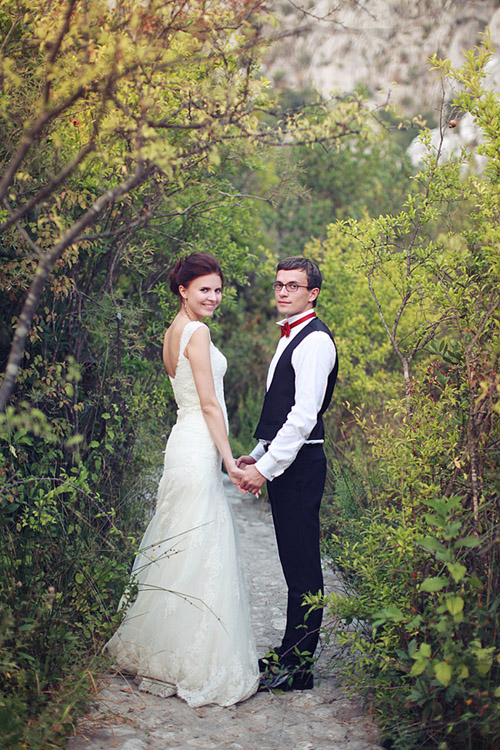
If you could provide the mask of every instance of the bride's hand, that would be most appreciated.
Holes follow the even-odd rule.
[[[243,470],[237,467],[235,462],[235,464],[227,468],[226,466],[228,475],[232,483],[241,491],[246,494],[246,490],[243,490],[240,485],[244,474]]]
[[[248,490],[243,488],[241,484],[244,474],[244,470],[239,468],[235,465],[227,469],[228,475],[231,481],[243,494],[247,494]],[[260,490],[251,492],[257,497],[261,496]]]

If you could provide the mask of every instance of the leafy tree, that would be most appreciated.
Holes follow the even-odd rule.
[[[104,211],[146,182],[154,186],[152,196],[129,226],[143,226],[151,220],[159,193],[176,194],[195,171],[212,168],[220,162],[220,149],[226,145],[278,142],[291,130],[291,121],[284,120],[273,129],[261,124],[257,112],[266,104],[265,81],[259,81],[254,73],[265,8],[261,0],[224,5],[182,0],[150,0],[145,5],[126,0],[112,5],[71,0],[66,4],[41,2],[28,8],[11,0],[2,1],[4,37],[3,57],[2,122],[4,133],[4,170],[0,182],[0,201],[5,208],[0,229],[8,256],[13,242],[26,257],[30,286],[16,329],[0,394],[0,409],[5,408],[19,369],[27,337],[45,282],[59,260],[84,242],[96,242],[103,232],[89,234],[88,229],[101,218]],[[302,114],[294,118],[295,138],[323,141],[349,132],[361,108],[359,101],[347,105],[333,118],[312,119]],[[69,217],[64,210],[65,186],[72,177],[75,183],[85,173],[88,190],[79,191],[76,215]]]
[[[347,288],[347,321],[340,318],[340,304],[334,299],[330,310],[345,339],[349,392],[358,399],[351,406],[364,437],[365,455],[353,454],[350,466],[338,478],[330,519],[330,552],[353,586],[353,597],[331,597],[330,609],[341,638],[357,655],[355,667],[345,666],[359,688],[375,685],[373,695],[383,730],[393,747],[494,748],[498,743],[500,679],[500,586],[497,539],[499,524],[498,492],[499,382],[498,171],[499,97],[484,85],[485,65],[493,51],[487,37],[480,47],[468,53],[463,66],[454,70],[448,62],[434,59],[434,67],[463,87],[454,104],[463,112],[471,112],[484,133],[484,143],[477,148],[488,160],[485,171],[473,172],[465,151],[446,163],[423,134],[429,154],[400,212],[368,221],[342,223],[333,228],[324,253],[332,274],[340,273],[343,258],[352,263],[353,274],[341,277]],[[378,406],[375,396],[362,409],[359,397],[365,381],[375,395],[388,385],[389,400]],[[354,634],[341,629],[346,617],[365,624]],[[375,337],[362,349],[357,328]],[[349,479],[359,500],[356,506],[347,501]],[[377,353],[382,374],[377,378],[372,362]],[[355,344],[350,356],[348,347],[351,335]]]
[[[149,221],[158,193],[174,183],[178,193],[181,174],[218,160],[217,146],[250,127],[249,111],[256,101],[255,85],[251,84],[252,55],[241,63],[242,48],[250,44],[253,15],[261,10],[259,3],[222,9],[206,8],[204,4],[179,2],[117,3],[110,7],[105,3],[86,3],[70,0],[67,5],[41,3],[26,9],[16,3],[3,2],[5,36],[2,102],[5,168],[0,183],[0,198],[5,208],[1,230],[8,256],[13,244],[23,255],[28,278],[35,272],[18,322],[2,386],[0,407],[4,408],[19,368],[27,335],[47,277],[65,252],[75,255],[77,245],[96,241],[96,237],[89,239],[87,230],[107,208],[145,182],[156,177],[157,187],[133,221],[114,230],[124,239],[134,223],[140,226]],[[70,179],[78,194],[72,202],[73,211],[67,212],[65,187]],[[19,98],[20,80],[28,82]],[[76,187],[83,173],[86,187]],[[22,105],[11,106],[16,98]]]

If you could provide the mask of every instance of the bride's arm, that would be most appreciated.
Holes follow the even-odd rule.
[[[238,485],[243,475],[243,471],[237,468],[233,457],[228,438],[226,425],[222,409],[216,395],[212,372],[210,354],[210,340],[208,328],[204,326],[199,328],[193,333],[187,346],[185,352],[190,361],[196,387],[203,413],[213,440],[222,457],[225,467],[232,482]]]

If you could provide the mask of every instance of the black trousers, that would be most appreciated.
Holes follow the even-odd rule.
[[[319,511],[326,478],[326,460],[322,444],[310,444],[302,447],[293,463],[282,475],[267,483],[268,492],[271,505],[280,559],[288,589],[287,622],[280,650],[285,663],[294,664],[299,661],[296,651],[313,655],[317,645],[322,616],[322,609],[312,612],[306,617],[308,607],[303,605],[303,594],[323,592],[323,581],[319,545],[320,526],[319,521]]]

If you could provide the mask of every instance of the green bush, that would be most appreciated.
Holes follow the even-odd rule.
[[[84,705],[92,686],[93,675],[101,666],[100,652],[104,641],[117,625],[116,603],[127,579],[134,547],[133,532],[143,517],[133,518],[135,507],[130,504],[129,540],[124,544],[123,532],[117,530],[112,498],[103,499],[96,493],[92,474],[99,471],[99,453],[94,449],[94,460],[83,466],[76,455],[70,462],[74,440],[62,440],[37,410],[15,410],[10,406],[0,421],[0,454],[2,459],[0,517],[0,729],[5,748],[56,746],[61,742]],[[121,508],[121,529],[125,528],[126,512]]]
[[[359,540],[351,543],[343,538],[344,550],[336,555],[336,563],[343,565],[351,595],[330,595],[326,600],[328,637],[335,635],[346,654],[342,672],[350,685],[372,697],[384,735],[391,740],[391,746],[403,750],[419,747],[462,748],[495,748],[500,738],[500,595],[489,590],[488,582],[475,573],[477,548],[487,548],[486,540],[470,533],[470,520],[463,506],[463,498],[453,496],[422,501],[425,508],[418,527],[396,525],[387,518],[367,513],[358,521]]]
[[[350,423],[343,427],[346,439],[325,510],[328,532],[322,544],[346,579],[346,594],[327,597],[326,638],[335,637],[344,654],[341,667],[349,685],[372,698],[386,746],[398,749],[497,750],[500,740],[500,599],[498,469],[500,463],[499,382],[500,335],[499,214],[500,98],[483,84],[491,48],[487,37],[481,46],[466,55],[465,65],[455,71],[447,61],[432,61],[441,73],[459,83],[461,92],[454,103],[458,111],[471,113],[485,136],[477,151],[487,157],[482,173],[474,172],[474,155],[463,151],[443,164],[427,133],[422,136],[429,152],[399,214],[361,222],[349,222],[332,227],[326,246],[328,272],[333,278],[341,271],[346,292],[328,308],[340,325],[346,354],[346,394],[352,404]],[[344,296],[348,301],[346,323],[340,317]],[[352,274],[346,273],[344,259],[350,258]]]

